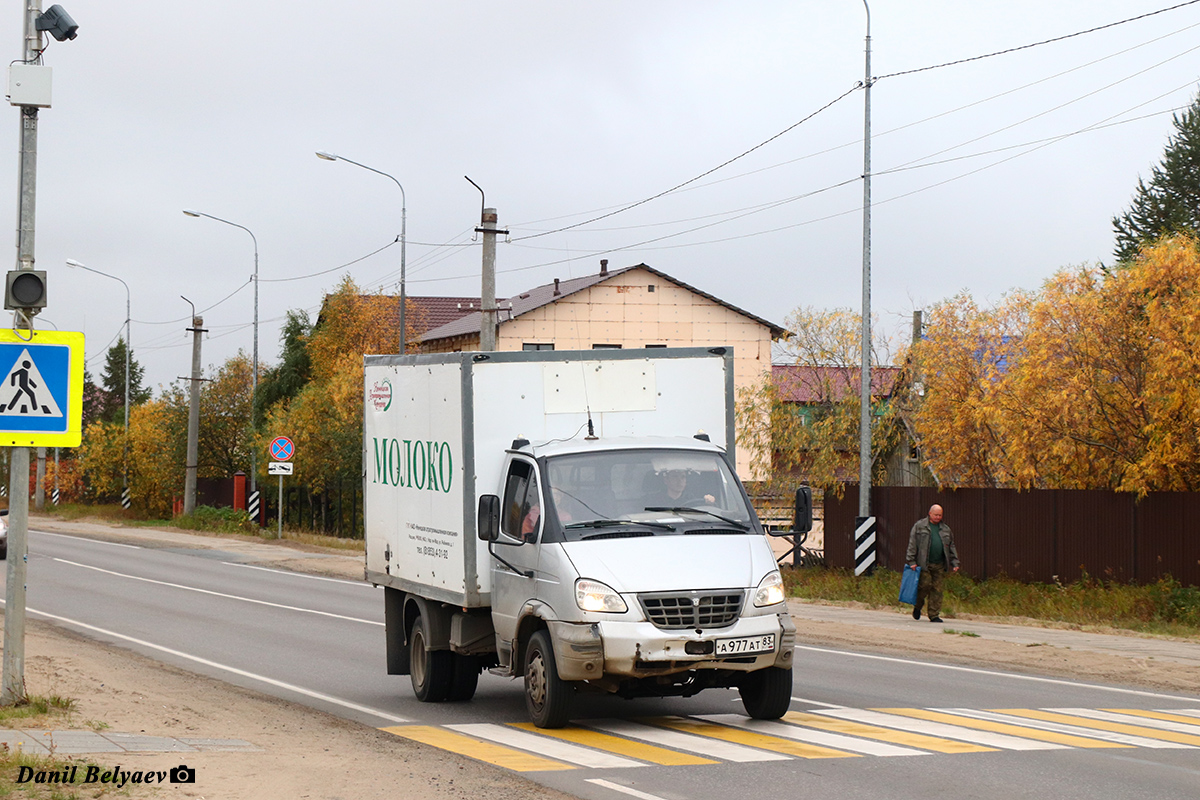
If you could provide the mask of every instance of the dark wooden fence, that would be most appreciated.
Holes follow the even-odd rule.
[[[1153,582],[1169,574],[1185,585],[1200,585],[1200,493],[1152,493],[1139,500],[1132,494],[1103,491],[972,489],[941,491],[933,488],[881,487],[872,490],[871,511],[877,519],[877,562],[886,569],[902,569],[910,530],[935,502],[945,508],[945,521],[953,530],[963,572],[978,579],[1005,575],[1022,581],[1073,582],[1085,576],[1135,583]],[[841,499],[826,491],[824,503],[825,558],[829,566],[853,568],[853,533],[858,504],[857,486],[850,485]]]

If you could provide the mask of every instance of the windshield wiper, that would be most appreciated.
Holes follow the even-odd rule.
[[[597,519],[578,522],[573,522],[563,526],[565,529],[598,528],[620,526],[639,526],[662,530],[674,531],[675,527],[669,524],[649,521],[643,521],[623,519]]]
[[[706,510],[688,507],[647,507],[643,510],[658,512],[687,513],[704,514],[715,518],[734,526],[739,529],[745,531],[749,531],[750,527],[746,524],[728,517]]]

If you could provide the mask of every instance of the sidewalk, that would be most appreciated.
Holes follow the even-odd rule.
[[[0,744],[5,750],[20,751],[36,755],[66,755],[108,753],[148,753],[241,752],[261,752],[262,748],[241,739],[179,738],[151,736],[140,734],[109,732],[102,733],[82,730],[16,730],[0,729]]]
[[[913,620],[908,607],[894,611],[850,608],[789,599],[789,610],[798,624],[805,620],[836,623],[864,628],[900,632],[914,638],[937,638],[943,636],[946,629],[975,634],[992,640],[1008,642],[1032,647],[1040,645],[1138,659],[1149,658],[1200,667],[1200,642],[1139,635],[1135,633],[1098,633],[1045,627],[991,622],[969,619],[946,619],[943,624],[928,623],[927,619]]]

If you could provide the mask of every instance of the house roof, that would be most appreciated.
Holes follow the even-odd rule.
[[[462,317],[478,311],[481,302],[479,297],[431,297],[410,295],[406,298],[416,320],[408,323],[417,329],[415,334],[419,337],[427,331],[437,328]]]
[[[498,302],[500,324],[633,270],[642,269],[701,296],[769,328],[773,339],[783,336],[786,331],[782,327],[750,313],[643,263],[636,265],[542,285],[518,294]],[[424,342],[478,333],[481,326],[481,313],[476,311],[425,332],[419,339]]]
[[[784,402],[811,403],[831,399],[840,399],[848,395],[857,396],[861,390],[861,369],[853,367],[794,365],[772,365],[772,378],[781,391],[781,398]],[[889,397],[894,391],[900,368],[887,366],[876,366],[871,369],[871,392],[873,396]]]

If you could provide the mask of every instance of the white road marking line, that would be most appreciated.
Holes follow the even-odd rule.
[[[127,544],[94,539],[87,537],[41,531],[31,529],[29,532],[44,536],[49,536],[61,538],[70,538],[74,540],[78,540],[83,539],[87,541],[111,546],[132,549],[146,549],[141,546]]]
[[[883,757],[902,756],[929,755],[927,751],[867,740],[835,733],[820,731],[775,721],[755,720],[736,714],[718,714],[716,715],[698,715],[698,719],[739,728],[766,735],[791,739],[848,751]]]
[[[300,695],[362,713],[369,714],[394,723],[408,723],[410,720],[376,709],[253,673],[197,656],[95,626],[79,621],[30,608],[26,608],[27,612],[135,644],[180,658],[296,693]]]
[[[586,779],[587,782],[622,793],[645,800],[663,800],[663,798],[628,787],[623,786],[604,779]]]
[[[1092,689],[1185,702],[1200,703],[1200,699],[1190,697],[1085,683],[1069,680],[1019,674],[924,661],[862,653],[810,646],[797,645],[795,649],[910,665],[970,673],[1012,679],[1046,683],[1079,688]]]
[[[270,568],[235,562],[219,562],[226,565],[262,571],[284,576],[331,582],[363,587],[374,590],[375,586],[364,581],[356,581],[344,579],[338,579],[322,576],[311,575],[294,571]]]
[[[864,709],[845,709],[841,710],[818,710],[814,713],[857,722],[970,742],[984,746],[1016,751],[1037,750],[1071,749],[1065,745],[1042,741],[1022,739],[1014,736],[958,727],[948,724],[905,717]]]
[[[623,768],[647,766],[642,763],[618,756],[501,725],[487,723],[447,724],[448,729],[501,744],[581,766],[595,768]]]
[[[1096,720],[1114,722],[1187,734],[1200,737],[1200,720],[1194,725],[1137,716],[1084,708],[1046,708],[1042,710],[1094,719]]]
[[[739,763],[768,761],[791,760],[788,756],[709,738],[623,720],[609,719],[605,720],[584,720],[581,724],[613,735],[645,741],[655,744]]]
[[[54,561],[115,576],[204,594],[287,610],[295,611],[383,627],[385,623],[327,612],[281,604],[173,583],[113,571],[60,558],[52,557]]]
[[[1068,725],[1059,723],[972,709],[956,708],[944,708],[936,710],[944,712],[977,719],[992,721],[1090,738],[1138,747],[1161,749],[1191,749],[1188,745],[1119,733]]]

